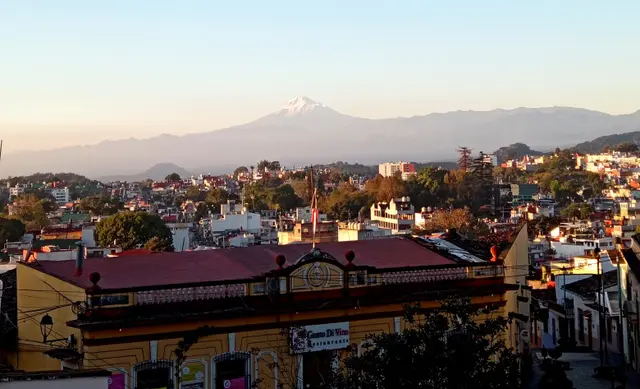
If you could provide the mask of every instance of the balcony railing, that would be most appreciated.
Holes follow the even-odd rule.
[[[481,266],[460,266],[443,268],[412,270],[388,271],[381,274],[374,272],[366,274],[360,274],[363,282],[358,282],[359,273],[350,274],[350,281],[347,286],[358,286],[367,285],[374,288],[380,282],[385,285],[396,284],[419,283],[462,280],[467,279],[499,277],[504,277],[504,267],[500,265],[483,265]],[[235,298],[247,296],[250,284],[242,283],[228,283],[229,284],[192,287],[180,287],[155,290],[140,291],[135,293],[135,305],[148,305]],[[282,281],[287,277],[277,277]],[[286,283],[281,284],[286,288]],[[254,295],[256,291],[254,286]]]

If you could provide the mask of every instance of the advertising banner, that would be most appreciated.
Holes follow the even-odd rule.
[[[108,380],[108,389],[125,389],[126,387],[125,382],[126,384],[126,375],[121,373],[117,373],[119,374],[113,374]]]
[[[246,382],[245,377],[241,377],[241,378],[232,379],[223,381],[223,385],[224,389],[245,389],[246,387]]]
[[[341,323],[336,323],[316,325],[312,325],[293,329],[291,335],[291,349],[294,354],[325,350],[331,350],[344,349],[350,345],[350,339],[349,322],[343,322]]]
[[[205,367],[202,362],[189,362],[182,368],[181,385],[181,389],[205,389]]]

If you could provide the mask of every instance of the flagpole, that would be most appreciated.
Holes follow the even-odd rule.
[[[313,192],[312,207],[312,225],[313,223],[312,230],[312,248],[315,249],[316,245],[316,239],[315,239],[317,224],[318,219],[317,200],[317,190],[315,187]]]

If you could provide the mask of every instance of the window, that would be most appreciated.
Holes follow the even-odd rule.
[[[212,389],[221,389],[231,387],[241,387],[249,389],[252,383],[250,369],[251,364],[250,353],[244,352],[236,352],[232,353],[226,353],[213,358],[212,367]]]
[[[174,365],[172,361],[147,361],[134,366],[135,387],[132,389],[145,389],[170,388],[174,386],[173,380],[174,376]]]

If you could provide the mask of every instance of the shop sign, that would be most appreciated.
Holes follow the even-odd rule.
[[[113,374],[108,380],[108,389],[125,389],[126,387],[125,383],[126,375],[121,373],[117,374]]]
[[[349,322],[344,322],[340,323],[336,323],[306,326],[292,329],[291,334],[291,348],[293,354],[312,352],[326,350],[334,350],[347,348],[350,344],[350,335]]]
[[[246,382],[244,377],[240,377],[242,378],[238,378],[224,381],[223,384],[224,389],[245,389],[246,387]]]
[[[191,362],[193,363],[188,363],[182,368],[181,385],[181,389],[204,389],[205,385],[205,368],[202,362]]]

